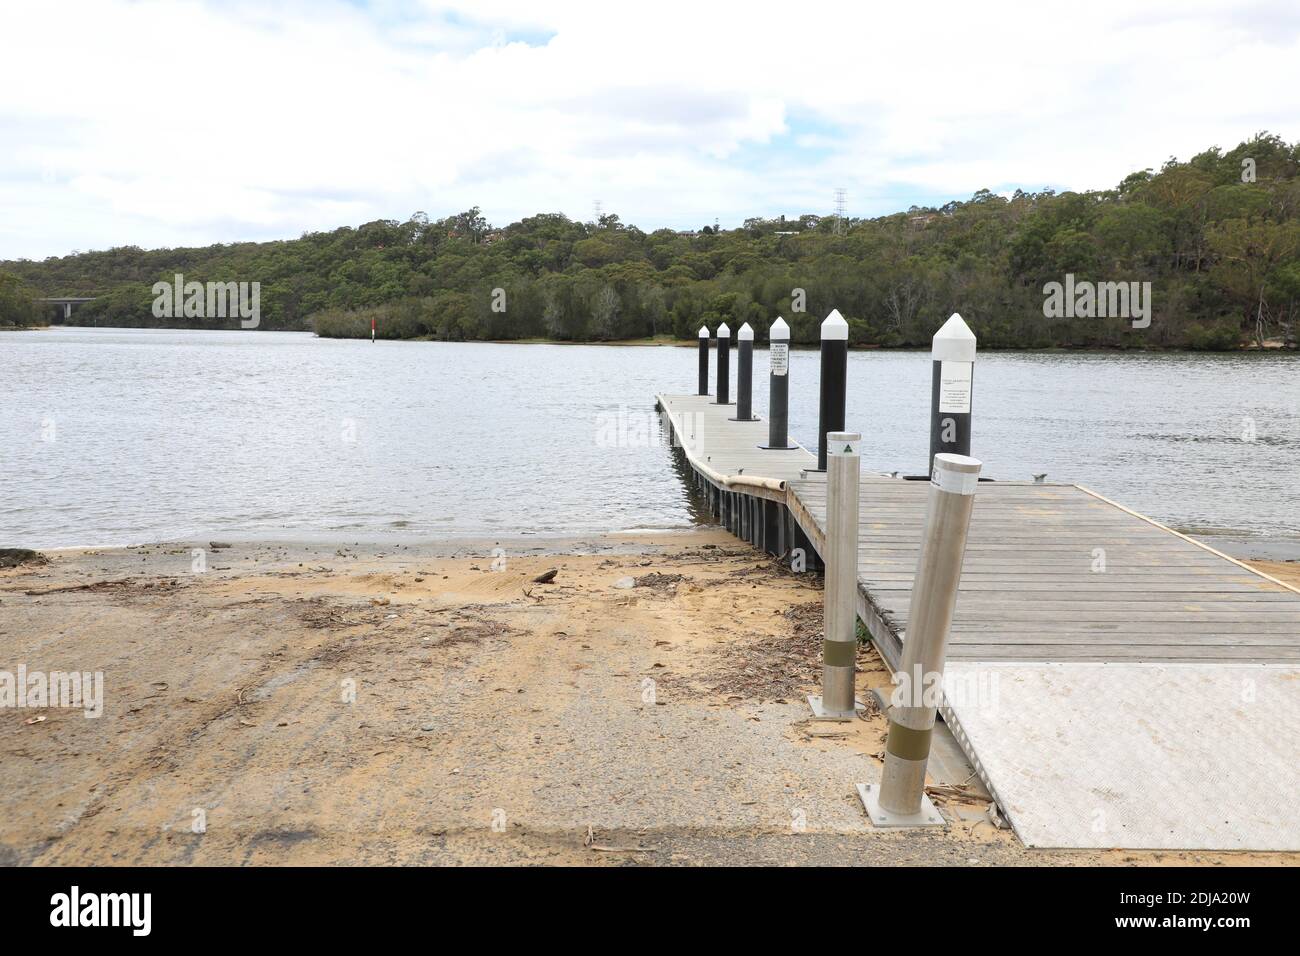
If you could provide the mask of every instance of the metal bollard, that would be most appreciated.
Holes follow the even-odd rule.
[[[859,516],[860,434],[832,431],[828,436],[827,513],[824,588],[824,626],[822,695],[808,697],[814,718],[827,720],[852,720],[858,705],[855,696],[857,568]]]
[[[752,384],[753,342],[754,336],[752,327],[747,322],[742,324],[737,334],[737,414],[733,420],[738,421],[749,421],[754,420],[752,413]]]
[[[779,316],[769,329],[769,433],[767,446],[759,446],[769,449],[786,449],[790,447],[788,437],[789,353],[789,327]]]
[[[730,331],[726,323],[721,323],[717,330],[717,405],[730,405],[729,372]]]
[[[976,356],[976,338],[959,314],[954,313],[934,336],[932,342],[932,392],[929,460],[932,466],[935,455],[942,453],[969,455],[971,446],[971,414],[973,367]]]
[[[824,472],[827,467],[827,433],[842,431],[844,426],[846,392],[848,324],[837,310],[833,310],[821,324],[821,369],[820,382],[818,471]]]
[[[921,550],[911,596],[900,670],[895,679],[881,784],[858,786],[872,824],[879,826],[943,825],[944,821],[923,790],[952,617],[955,609],[967,537],[982,462],[966,456],[941,453],[934,460]]]
[[[699,333],[699,366],[698,395],[703,396],[708,395],[709,333],[707,326],[701,326]]]

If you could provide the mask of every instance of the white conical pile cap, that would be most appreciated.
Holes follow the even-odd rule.
[[[754,337],[754,333],[752,328],[748,322],[744,322],[738,331],[737,337],[739,341],[752,341]]]
[[[976,338],[959,314],[954,313],[933,337],[932,344],[932,360],[939,361],[974,362],[976,357]]]
[[[718,328],[717,333],[718,338],[730,337],[730,330],[726,323],[722,323]]]
[[[707,326],[701,326],[698,335],[701,338],[709,338],[710,334]]]
[[[821,325],[821,340],[848,340],[848,325],[838,310],[832,310]]]
[[[774,341],[778,341],[783,340],[788,341],[790,337],[790,330],[788,325],[779,315],[769,328],[769,340]]]

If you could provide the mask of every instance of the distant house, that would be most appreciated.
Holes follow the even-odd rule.
[[[936,214],[928,213],[909,217],[909,222],[912,227],[918,229],[925,228],[932,220],[936,218]]]

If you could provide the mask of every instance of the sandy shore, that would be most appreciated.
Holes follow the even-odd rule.
[[[951,822],[944,832],[875,832],[861,811],[853,784],[878,780],[886,721],[874,713],[847,725],[809,722],[804,697],[820,680],[820,579],[795,574],[721,531],[572,540],[456,541],[415,546],[245,543],[206,553],[206,570],[192,571],[192,543],[53,553],[49,564],[0,571],[0,669],[103,671],[106,690],[102,717],[62,708],[0,710],[0,753],[9,774],[0,796],[0,864],[560,863],[579,864],[819,863],[824,864],[1297,863],[1300,855],[1030,851],[988,818],[988,804],[956,749],[941,740],[932,763],[931,792]],[[860,689],[885,686],[888,676],[873,652],[861,654]],[[1296,564],[1275,563],[1267,573],[1300,582]],[[550,584],[532,580],[555,568]]]
[[[1294,587],[1300,587],[1300,561],[1249,561],[1248,564],[1252,567],[1281,581]]]

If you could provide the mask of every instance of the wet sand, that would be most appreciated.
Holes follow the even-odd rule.
[[[51,563],[0,571],[0,669],[103,671],[106,691],[102,717],[62,708],[0,710],[0,756],[9,774],[0,798],[0,863],[21,864],[768,864],[1297,864],[1298,854],[1030,851],[988,817],[988,803],[959,756],[932,760],[931,793],[951,822],[944,831],[876,832],[865,818],[853,784],[878,780],[886,721],[876,713],[844,725],[811,723],[803,697],[820,681],[821,579],[792,572],[719,530],[575,539],[458,540],[417,545],[239,542],[215,551],[204,542],[50,553]],[[873,651],[860,654],[859,690],[888,685],[888,675]],[[1300,565],[1277,564],[1264,570],[1297,582]],[[204,568],[194,571],[194,547],[204,548]],[[549,584],[533,580],[554,568]]]

